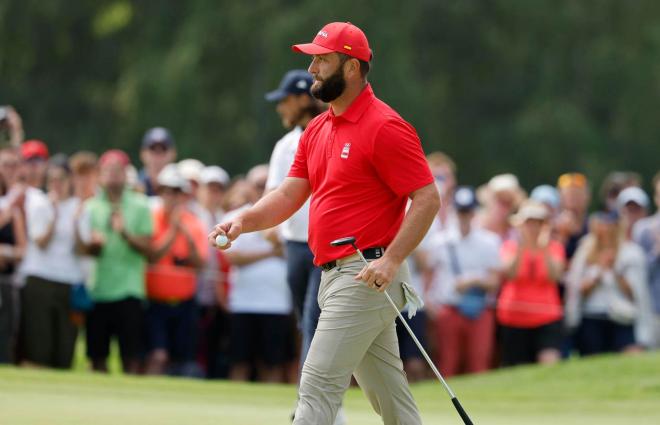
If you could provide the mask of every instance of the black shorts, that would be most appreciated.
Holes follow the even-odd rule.
[[[70,303],[72,286],[67,284],[53,281],[34,276],[27,276],[25,285],[21,293],[22,297],[21,312],[22,316],[21,336],[23,348],[23,354],[26,360],[44,366],[59,368],[71,368],[78,328],[72,321]]]
[[[112,302],[97,302],[87,316],[86,329],[87,353],[88,357],[93,360],[100,360],[108,358],[111,338],[115,335],[118,339],[122,360],[132,360],[139,359],[142,353],[144,332],[143,325],[143,319],[144,313],[142,301],[131,297],[123,300]]]
[[[536,363],[539,352],[546,349],[553,349],[560,350],[562,345],[563,337],[563,325],[561,320],[544,325],[531,328],[519,328],[500,325],[500,341],[502,352],[502,356],[501,360],[503,366],[510,366],[529,363]]]
[[[196,329],[197,313],[194,300],[188,300],[177,303],[169,303],[150,301],[146,314],[146,323],[148,347],[149,352],[160,348],[166,350],[173,361],[180,362],[189,362],[194,360],[195,356]]]
[[[400,322],[400,320],[397,316],[396,323],[396,330],[399,343],[400,356],[403,361],[411,359],[423,359],[423,356],[413,340],[404,326]],[[424,311],[418,311],[414,318],[408,319],[406,311],[401,313],[421,344],[426,350],[426,315]]]
[[[282,365],[288,361],[291,353],[289,346],[292,340],[290,336],[295,326],[291,315],[275,314],[233,313],[231,317],[230,358],[232,364],[259,361],[270,367]]]

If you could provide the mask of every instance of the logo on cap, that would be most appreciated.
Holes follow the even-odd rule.
[[[456,201],[461,204],[467,205],[471,204],[474,200],[474,196],[473,194],[469,189],[465,188],[461,188],[456,192],[455,197]]]
[[[324,38],[328,38],[328,33],[325,31],[322,30],[318,32],[318,35],[324,37]]]

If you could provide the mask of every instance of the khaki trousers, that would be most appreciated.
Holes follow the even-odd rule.
[[[417,407],[410,392],[399,354],[395,325],[396,313],[383,294],[353,279],[364,266],[358,256],[351,256],[338,261],[338,266],[329,272],[323,272],[318,297],[321,313],[308,355],[303,367],[299,391],[299,399],[293,425],[331,425],[353,374],[376,412],[380,414],[385,425],[416,425],[422,423]],[[408,268],[405,262],[387,291],[400,310],[405,303],[401,282],[410,280]]]

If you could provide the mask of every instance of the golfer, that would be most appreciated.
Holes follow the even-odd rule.
[[[295,45],[292,50],[313,56],[308,70],[315,79],[311,90],[315,97],[330,104],[329,110],[311,121],[301,137],[294,162],[284,183],[231,221],[217,225],[208,240],[214,245],[217,235],[226,235],[229,241],[221,248],[228,248],[241,233],[257,231],[277,225],[297,211],[311,194],[309,236],[309,245],[315,256],[314,262],[323,269],[318,299],[321,310],[318,326],[303,368],[294,425],[331,425],[353,374],[374,408],[386,424],[422,424],[418,410],[410,392],[399,354],[394,321],[396,313],[381,292],[386,290],[400,309],[406,304],[401,283],[410,278],[404,260],[423,238],[440,206],[440,199],[415,130],[390,107],[376,98],[367,80],[372,55],[367,38],[360,29],[349,23],[330,23],[318,32],[312,43]],[[370,263],[365,267],[351,246],[332,247],[329,242],[347,236],[356,236],[357,243]],[[412,202],[406,215],[405,210],[409,198]]]

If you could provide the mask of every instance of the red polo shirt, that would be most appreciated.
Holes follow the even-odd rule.
[[[331,108],[311,121],[301,138],[289,176],[308,179],[310,183],[312,194],[310,206],[309,245],[315,256],[314,262],[318,265],[352,254],[352,246],[331,247],[329,242],[342,237],[355,236],[360,249],[389,245],[398,231],[402,222],[409,193],[434,182],[415,129],[386,104],[375,97],[370,85],[367,85],[344,113],[338,117],[334,115]]]

